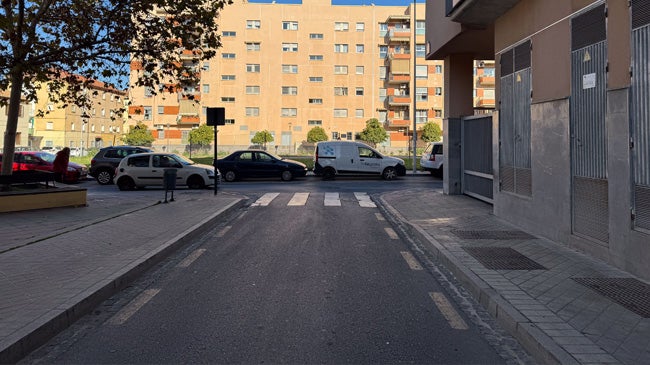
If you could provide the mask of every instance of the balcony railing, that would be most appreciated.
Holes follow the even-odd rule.
[[[411,55],[409,52],[401,53],[389,52],[387,57],[389,60],[398,59],[411,59]]]
[[[388,104],[392,106],[398,106],[410,105],[411,101],[411,99],[409,95],[393,95],[388,97]]]
[[[478,77],[478,85],[483,86],[493,87],[495,84],[495,77],[493,76],[480,76],[482,77]]]
[[[400,84],[409,83],[411,80],[411,76],[408,74],[393,74],[391,73],[388,80],[389,84]]]
[[[407,119],[389,119],[388,122],[388,126],[391,127],[406,127],[411,125],[411,121]]]
[[[390,29],[388,33],[388,37],[390,41],[408,42],[410,41],[411,33],[411,29],[407,28],[392,28],[394,29]]]

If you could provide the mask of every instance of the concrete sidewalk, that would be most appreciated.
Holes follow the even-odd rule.
[[[465,196],[448,196],[434,190],[416,190],[385,193],[380,200],[389,213],[406,224],[412,234],[418,236],[428,257],[444,264],[473,295],[539,362],[569,364],[650,364],[650,298],[647,284],[618,269],[554,242],[530,235],[494,216],[490,205]]]

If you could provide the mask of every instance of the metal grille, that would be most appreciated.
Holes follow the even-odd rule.
[[[573,278],[574,281],[591,289],[606,297],[620,305],[644,318],[650,318],[650,285],[644,283],[634,278]]]
[[[633,148],[632,153],[632,165],[635,187],[634,202],[635,217],[634,226],[650,230],[650,110],[647,105],[650,98],[650,24],[632,31],[632,56],[631,109],[631,119]],[[650,23],[650,2],[644,2],[638,1],[633,3],[633,15],[641,18]],[[645,14],[636,14],[641,11]]]
[[[487,268],[493,270],[546,270],[546,268],[511,248],[505,247],[465,247],[464,250]]]
[[[608,185],[607,180],[574,177],[573,182],[573,195],[574,199],[573,212],[573,232],[605,242],[609,242],[608,205]]]
[[[638,227],[650,230],[650,188],[636,185],[635,190],[635,219],[634,224]]]
[[[467,117],[462,119],[462,131],[461,156],[462,172],[463,172],[461,185],[463,193],[485,201],[491,203],[493,196],[493,180],[492,127],[492,115],[487,116],[473,117]]]
[[[606,36],[605,9],[605,5],[604,4],[571,19],[572,21],[572,50],[576,50],[605,40]]]
[[[537,238],[523,231],[513,230],[490,231],[486,230],[453,230],[450,232],[458,237],[464,239],[476,239],[499,240],[533,239]]]
[[[632,0],[632,25],[633,29],[650,24],[650,3],[646,0]]]

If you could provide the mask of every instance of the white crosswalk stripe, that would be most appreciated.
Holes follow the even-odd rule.
[[[295,193],[292,198],[287,205],[290,206],[304,206],[306,203],[308,199],[309,195],[309,193]]]
[[[314,193],[303,192],[299,193],[294,193],[286,206],[306,206],[310,196],[314,197]],[[368,194],[364,192],[354,192],[354,196],[360,207],[369,208],[375,208],[377,207]],[[252,207],[267,206],[271,204],[273,200],[277,198],[281,193],[276,192],[272,193],[266,193],[259,198],[251,205]],[[325,193],[323,202],[324,206],[342,206],[341,197],[339,193],[335,192]],[[317,196],[321,194],[316,194]]]
[[[358,201],[359,201],[359,205],[362,207],[376,207],[376,204],[373,202],[371,200],[367,193],[361,192],[355,192],[354,194]]]
[[[280,193],[266,193],[255,202],[251,205],[254,206],[268,206],[272,200],[276,198]]]
[[[325,193],[324,204],[326,206],[341,206],[341,202],[339,197],[339,193]]]

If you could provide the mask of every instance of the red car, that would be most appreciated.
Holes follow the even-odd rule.
[[[13,171],[27,171],[32,170],[49,171],[53,171],[53,163],[56,156],[52,153],[40,151],[30,151],[26,152],[22,151],[18,151],[14,153]],[[75,183],[87,178],[88,170],[86,166],[72,162],[69,162],[67,171],[63,178],[63,183]],[[0,154],[0,164],[2,161],[2,154]]]

